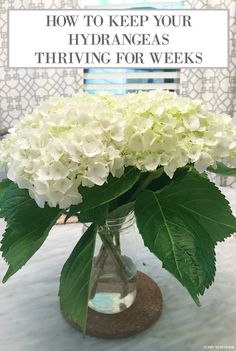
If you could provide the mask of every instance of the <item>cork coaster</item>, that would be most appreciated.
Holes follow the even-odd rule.
[[[56,223],[58,225],[67,224],[78,223],[78,219],[77,216],[72,216],[67,219],[66,223],[64,223],[66,216],[65,214],[62,214],[59,218]]]
[[[108,339],[123,338],[134,335],[143,331],[153,324],[159,319],[162,309],[163,301],[161,292],[158,286],[152,279],[142,272],[138,272],[137,287],[137,294],[136,299],[132,306],[124,311],[116,314],[104,314],[96,312],[89,308],[88,313],[88,318],[86,330],[87,335]],[[67,322],[77,329],[80,329],[76,323],[70,321],[64,316]]]

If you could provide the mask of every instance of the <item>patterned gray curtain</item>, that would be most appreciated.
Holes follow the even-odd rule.
[[[185,8],[202,9],[229,9],[230,13],[229,46],[229,65],[228,69],[189,69],[181,70],[181,94],[185,96],[189,96],[193,98],[200,98],[208,103],[209,108],[217,112],[225,112],[232,116],[236,123],[236,0],[185,0]],[[236,188],[236,177],[222,177],[216,176],[211,178],[219,185]]]
[[[28,113],[31,113],[34,107],[43,99],[56,95],[70,95],[79,90],[83,84],[81,70],[75,69],[9,69],[7,66],[7,42],[8,38],[7,29],[7,9],[55,9],[59,8],[70,9],[77,9],[81,7],[81,0],[0,0],[0,129],[4,128],[8,128],[14,124],[18,119]]]
[[[228,69],[191,69],[181,70],[181,94],[187,96],[194,98],[201,98],[206,101],[211,109],[217,112],[225,112],[231,115],[236,120],[236,0],[185,0],[185,8],[202,9],[210,8],[225,9],[230,9],[230,30],[229,35],[230,61]]]

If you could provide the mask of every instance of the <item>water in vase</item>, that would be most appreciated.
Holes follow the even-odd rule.
[[[119,313],[130,307],[133,303],[135,299],[136,295],[136,267],[130,258],[126,256],[121,257],[124,264],[123,267],[125,267],[125,271],[121,272],[119,267],[114,268],[114,263],[111,257],[108,256],[104,264],[101,272],[98,279],[92,279],[92,287],[90,293],[89,307],[98,312],[109,314]],[[93,272],[93,278],[95,274],[96,276],[96,272]]]

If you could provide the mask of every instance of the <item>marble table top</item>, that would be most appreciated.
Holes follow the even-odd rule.
[[[146,273],[156,281],[162,290],[164,301],[163,313],[158,322],[148,330],[136,336],[121,340],[101,340],[87,336],[84,340],[80,333],[68,325],[63,319],[60,314],[58,302],[58,289],[60,272],[64,263],[81,235],[82,224],[67,224],[69,225],[54,226],[47,240],[41,248],[23,269],[22,269],[5,284],[0,284],[0,351],[106,351],[140,350],[175,351],[228,350],[236,350],[236,237],[232,236],[217,246],[217,271],[214,284],[201,299],[202,306],[200,308],[195,305],[184,288],[169,273],[162,269],[160,263],[143,245],[141,236],[138,240],[138,269]],[[232,209],[236,216],[236,190],[222,188],[231,203]],[[0,258],[0,278],[2,278],[6,269],[6,263]],[[0,228],[2,234],[4,222],[0,221]]]

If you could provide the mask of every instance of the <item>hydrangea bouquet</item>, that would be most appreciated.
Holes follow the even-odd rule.
[[[236,175],[236,168],[236,127],[228,115],[209,112],[202,101],[180,97],[173,93],[152,91],[119,96],[106,94],[94,95],[83,93],[70,97],[54,98],[44,103],[31,114],[20,121],[0,144],[0,160],[7,168],[7,178],[0,183],[0,215],[8,222],[1,244],[1,251],[9,267],[4,278],[4,282],[24,265],[40,247],[46,239],[51,228],[64,211],[68,216],[78,215],[80,221],[91,224],[81,238],[65,264],[61,274],[59,295],[62,311],[85,330],[88,306],[89,286],[97,226],[104,224],[112,216],[125,216],[134,211],[138,228],[146,246],[161,260],[163,265],[188,290],[197,305],[199,296],[213,283],[215,271],[215,245],[236,231],[236,220],[232,214],[228,203],[215,184],[208,179],[208,172]]]

